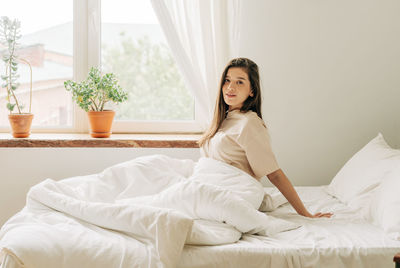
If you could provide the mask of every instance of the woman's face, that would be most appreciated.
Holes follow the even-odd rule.
[[[245,101],[249,96],[253,97],[253,93],[251,89],[251,85],[249,80],[248,75],[242,68],[236,67],[231,67],[228,71],[222,89],[223,96],[225,103],[229,106],[229,110],[240,109]]]

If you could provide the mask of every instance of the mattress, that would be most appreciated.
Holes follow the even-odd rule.
[[[325,185],[318,187],[295,187],[301,198],[310,212],[333,212],[334,216],[330,218],[310,219],[298,215],[288,203],[268,214],[300,223],[302,227],[289,231],[280,233],[272,237],[266,237],[254,235],[244,235],[237,243],[217,246],[185,246],[180,262],[178,267],[278,267],[353,267],[394,267],[393,256],[400,251],[400,241],[393,240],[387,237],[381,229],[364,220],[359,209],[353,209],[342,203],[337,199],[327,194]],[[272,192],[278,190],[269,187],[268,191]]]

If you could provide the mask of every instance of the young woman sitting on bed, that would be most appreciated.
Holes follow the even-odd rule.
[[[299,214],[309,218],[331,217],[333,213],[317,213],[313,215],[306,209],[288,178],[279,167],[271,148],[268,131],[262,119],[261,110],[261,92],[258,67],[254,62],[246,58],[237,58],[230,61],[226,67],[222,75],[213,120],[209,128],[198,142],[201,148],[201,155],[225,162],[231,165],[243,170],[258,180],[265,175],[280,191]]]

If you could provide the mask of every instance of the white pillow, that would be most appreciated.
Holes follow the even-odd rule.
[[[385,173],[393,167],[393,158],[400,157],[400,150],[392,149],[385,141],[381,133],[379,133],[377,137],[372,140],[351,158],[342,168],[333,179],[327,189],[328,193],[336,197],[344,203],[348,203],[379,185]]]
[[[385,232],[388,233],[391,238],[398,240],[400,240],[400,196],[399,192],[400,186],[400,158],[397,165],[397,166],[383,178],[382,182],[371,197],[370,202],[369,216],[373,223],[382,227]]]

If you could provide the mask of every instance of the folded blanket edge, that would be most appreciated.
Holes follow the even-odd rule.
[[[8,256],[10,256],[16,263],[21,268],[26,268],[25,264],[24,263],[13,251],[6,247],[0,247],[0,264],[4,264],[3,263]]]

